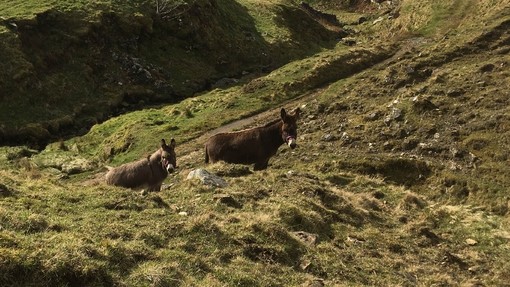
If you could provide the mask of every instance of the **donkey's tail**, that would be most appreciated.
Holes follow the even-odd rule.
[[[207,144],[205,147],[205,163],[208,164],[209,162],[209,157],[207,148]]]

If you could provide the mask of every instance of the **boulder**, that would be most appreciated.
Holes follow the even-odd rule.
[[[188,174],[187,179],[188,180],[198,179],[200,181],[205,185],[222,188],[228,186],[227,182],[222,178],[216,175],[211,173],[204,169],[196,169],[194,170],[193,170]]]
[[[62,172],[69,174],[76,174],[85,172],[93,169],[97,166],[91,161],[83,158],[75,158],[67,162],[62,163],[61,168]]]

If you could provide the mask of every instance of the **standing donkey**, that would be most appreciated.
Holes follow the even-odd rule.
[[[208,139],[205,145],[205,163],[214,163],[220,161],[224,161],[229,163],[248,164],[254,164],[254,170],[263,170],[267,168],[270,157],[274,156],[281,145],[285,143],[292,149],[296,148],[297,126],[296,122],[300,114],[300,109],[298,108],[294,111],[293,115],[288,114],[282,107],[281,112],[281,118],[263,126],[236,132],[224,133],[220,133],[213,136]]]
[[[167,145],[163,138],[161,141],[161,147],[151,155],[146,158],[138,160],[138,161],[125,164],[115,168],[110,168],[106,176],[106,183],[112,185],[135,189],[147,187],[147,191],[160,191],[162,183],[166,177],[176,169],[176,155],[174,150],[176,143],[174,139],[171,139],[170,145]]]

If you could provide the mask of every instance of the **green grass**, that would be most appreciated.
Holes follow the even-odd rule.
[[[15,0],[5,0],[0,3],[0,10],[2,10],[2,17],[7,18],[31,18],[38,14],[46,11],[52,9],[64,11],[73,11],[94,12],[98,10],[130,11],[134,11],[143,4],[149,3],[151,1],[143,0],[137,0],[128,2],[115,0],[95,0],[91,1],[81,0],[72,0],[60,1],[56,0],[46,1],[29,0],[20,2]]]
[[[429,20],[424,27],[423,27],[418,31],[426,36],[430,36],[439,32],[446,32],[450,29],[456,28],[459,23],[461,23],[464,18],[468,16],[471,12],[475,4],[473,1],[461,1],[459,0],[452,3],[440,2],[435,2],[432,6],[432,14]]]

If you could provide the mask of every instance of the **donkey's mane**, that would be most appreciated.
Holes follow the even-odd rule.
[[[159,149],[157,150],[146,158],[149,160],[149,163],[153,158],[154,160],[158,158],[157,157],[161,155],[161,149]]]

